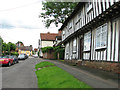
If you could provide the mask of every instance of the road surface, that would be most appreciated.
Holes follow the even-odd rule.
[[[34,67],[39,61],[40,63],[40,59],[36,58],[28,58],[28,59],[20,61],[18,64],[13,65],[9,67],[2,67],[2,88],[38,88],[37,84],[37,80]]]

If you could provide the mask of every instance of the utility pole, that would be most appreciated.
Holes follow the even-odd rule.
[[[19,44],[20,42],[18,40],[18,52],[19,54],[20,45]]]

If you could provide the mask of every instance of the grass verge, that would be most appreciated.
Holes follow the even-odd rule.
[[[41,88],[92,88],[86,84],[83,82],[82,82],[75,78],[71,75],[60,68],[56,66],[52,67],[53,66],[46,67],[45,66],[51,65],[55,65],[49,62],[42,62],[38,64],[34,67],[37,69],[38,68],[42,68],[42,69],[36,71],[36,73],[38,80],[38,87]],[[46,68],[44,68],[41,67],[45,67]]]
[[[44,62],[41,62],[36,65],[35,64],[35,69],[42,68],[48,66],[53,66],[54,64],[47,61],[42,61]]]

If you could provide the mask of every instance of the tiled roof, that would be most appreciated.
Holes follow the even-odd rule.
[[[41,41],[47,40],[50,41],[48,40],[53,41],[54,41],[56,37],[57,35],[58,37],[58,33],[51,33],[47,32],[49,33],[40,33]]]
[[[29,46],[22,46],[24,47],[19,47],[20,50],[28,51],[32,51],[33,48]]]

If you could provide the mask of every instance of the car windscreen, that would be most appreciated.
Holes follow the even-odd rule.
[[[4,56],[1,58],[9,58],[9,56]]]
[[[18,56],[22,57],[25,55],[22,54]]]
[[[11,56],[9,56],[10,59],[11,57],[11,59],[15,57]]]

